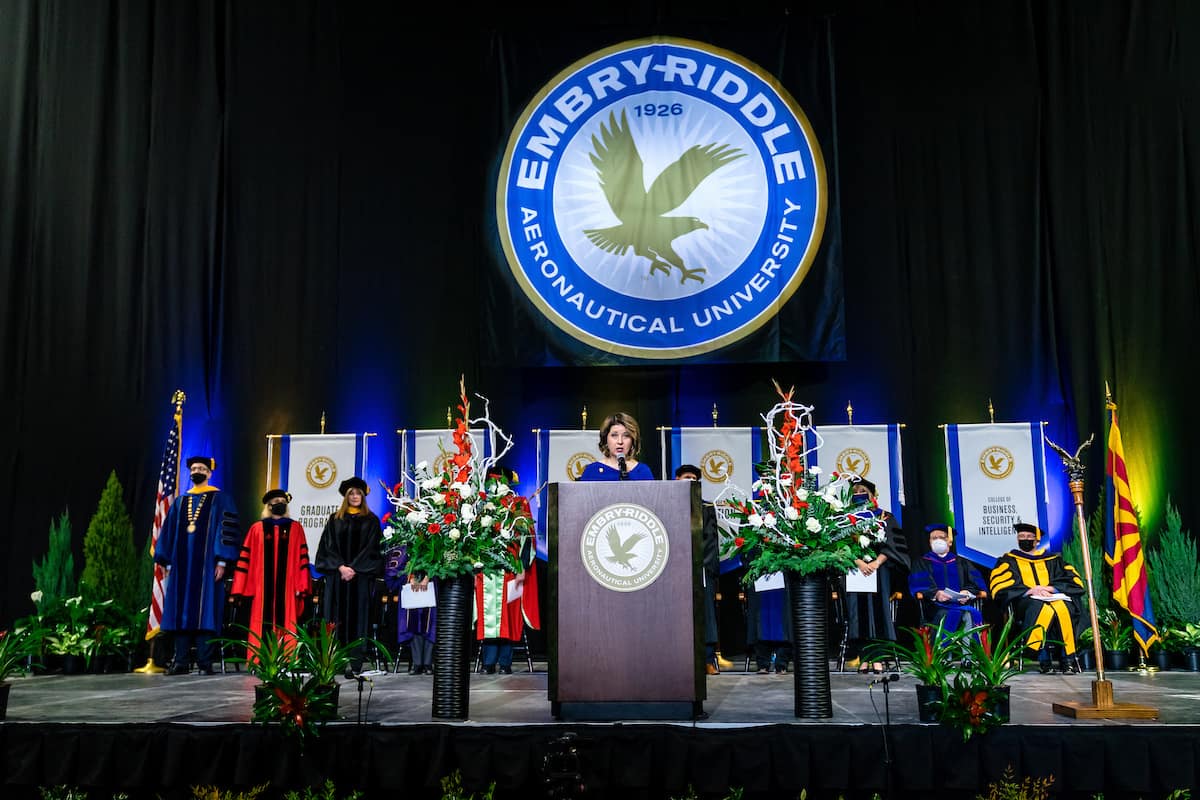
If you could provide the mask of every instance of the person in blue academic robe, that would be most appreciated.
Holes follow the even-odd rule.
[[[935,523],[925,527],[929,537],[930,551],[914,561],[909,578],[910,593],[921,602],[922,618],[926,624],[936,627],[940,624],[947,630],[982,625],[982,613],[971,602],[979,595],[985,583],[981,573],[975,565],[955,552],[953,528],[945,523]]]
[[[170,675],[188,674],[191,661],[191,650],[195,646],[198,669],[205,674],[213,674],[211,638],[223,628],[225,601],[225,572],[238,558],[241,540],[237,511],[231,498],[208,483],[217,464],[211,457],[195,456],[187,460],[193,487],[173,501],[165,518],[154,552],[154,561],[168,571],[160,630],[174,634],[174,662],[169,671]]]

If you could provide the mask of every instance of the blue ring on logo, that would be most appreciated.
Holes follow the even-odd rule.
[[[500,232],[508,263],[524,292],[554,324],[581,341],[602,350],[642,358],[677,358],[712,351],[741,339],[774,316],[799,285],[815,257],[823,230],[826,206],[825,169],[817,140],[801,108],[772,77],[734,54],[700,43],[667,38],[624,43],[581,60],[558,75],[530,104],[513,130],[501,169],[497,200]],[[675,92],[722,110],[740,123],[758,147],[768,187],[764,223],[747,258],[726,278],[683,299],[634,298],[594,280],[572,259],[552,217],[554,189],[563,150],[595,116],[621,110],[621,104],[651,92]],[[768,130],[785,123],[788,130],[764,142],[764,130],[753,126],[738,110],[747,100],[732,103],[712,93],[714,79],[726,71],[745,83],[744,99],[762,96],[776,112]],[[615,69],[625,85],[609,89],[602,101],[592,96],[588,108],[569,121],[555,104],[571,93],[587,92],[588,76]],[[628,325],[624,328],[590,316],[564,300],[579,293],[596,307],[621,310]],[[538,210],[534,223],[549,256],[535,260],[529,247],[524,209]],[[781,153],[794,160],[802,177],[778,182],[773,158]],[[693,76],[711,75],[705,87],[683,80],[666,65],[695,64]],[[625,64],[642,65],[648,56],[651,62],[639,85]],[[536,137],[542,139],[541,149],[554,148],[549,159],[529,147]],[[787,242],[788,257],[774,258],[772,248]],[[532,171],[540,176],[540,189],[521,179]],[[548,261],[555,265],[550,278],[542,271]],[[704,309],[706,325],[690,312]]]

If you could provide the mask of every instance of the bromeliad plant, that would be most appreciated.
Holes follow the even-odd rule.
[[[820,448],[822,440],[812,424],[812,407],[793,402],[794,389],[785,392],[775,383],[782,401],[762,416],[769,430],[770,460],[755,466],[759,478],[748,493],[729,483],[716,499],[716,507],[726,526],[736,530],[725,541],[723,559],[737,554],[747,566],[747,582],[763,575],[782,571],[808,575],[821,572],[844,574],[855,568],[856,559],[869,560],[874,557],[874,546],[886,538],[886,524],[874,505],[853,505],[852,489],[859,476],[833,472],[827,484],[819,485],[820,467],[808,465],[808,456]],[[816,443],[810,447],[807,443],[809,434]]]
[[[946,632],[940,620],[936,627],[925,625],[915,628],[902,628],[899,633],[908,640],[873,640],[864,648],[863,659],[869,661],[895,661],[901,670],[911,675],[922,685],[943,688],[957,661],[961,660],[964,647],[963,638],[973,634],[972,629],[958,629]]]
[[[403,480],[387,493],[394,510],[385,517],[382,545],[385,551],[403,548],[407,556],[406,570],[410,573],[423,573],[434,579],[483,573],[487,574],[518,573],[524,569],[516,558],[533,532],[533,522],[527,498],[517,495],[495,466],[512,447],[512,441],[490,419],[486,397],[483,417],[472,419],[464,384],[460,379],[459,415],[453,433],[454,451],[443,454],[444,469],[435,473],[425,461],[417,464],[408,479],[415,488],[415,496],[407,496]],[[496,438],[496,455],[486,457],[479,452],[470,426],[479,425]]]

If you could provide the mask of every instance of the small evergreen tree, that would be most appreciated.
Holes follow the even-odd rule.
[[[1148,568],[1152,607],[1160,628],[1181,628],[1187,623],[1200,623],[1200,560],[1195,539],[1182,526],[1181,516],[1168,497],[1166,515],[1166,527],[1159,534],[1153,547],[1146,550],[1145,557]]]
[[[114,470],[110,475],[84,539],[84,556],[85,564],[81,580],[95,598],[111,599],[122,609],[130,610],[138,608],[137,580],[139,569],[133,541],[132,521],[124,503],[121,485]]]
[[[49,532],[49,544],[47,552],[40,564],[35,560],[32,565],[35,591],[42,593],[36,604],[39,610],[52,604],[56,601],[76,595],[77,586],[72,549],[71,528],[68,514],[66,509],[58,520],[51,520]]]

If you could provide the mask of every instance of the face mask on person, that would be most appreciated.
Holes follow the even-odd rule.
[[[287,509],[287,503],[274,503],[269,506],[269,509],[272,514],[276,516],[285,516]]]
[[[204,473],[200,472],[194,472],[190,474],[190,478],[193,483],[197,485],[204,483],[207,479],[208,476]]]
[[[938,555],[944,555],[948,553],[950,549],[949,544],[946,540],[938,539],[931,542],[931,550]]]
[[[1031,539],[1022,539],[1018,541],[1018,547],[1025,552],[1030,552],[1035,548],[1036,544],[1035,540]]]
[[[852,494],[852,503],[855,505],[863,505],[868,503],[870,499],[869,494],[865,493]]]

